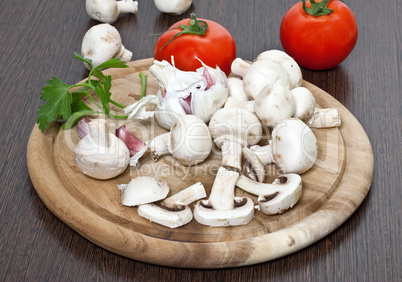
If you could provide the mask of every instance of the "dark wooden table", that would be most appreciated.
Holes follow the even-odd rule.
[[[73,51],[79,52],[83,35],[89,28],[97,23],[89,18],[85,11],[85,1],[1,0],[0,5],[0,84],[1,93],[0,112],[1,116],[0,207],[0,281],[90,281],[94,280],[167,281],[267,281],[401,281],[401,137],[401,51],[402,39],[400,1],[346,1],[355,14],[359,30],[358,42],[353,52],[339,67],[326,71],[311,71],[303,69],[304,79],[330,93],[350,110],[364,127],[372,143],[375,161],[374,175],[370,192],[356,212],[340,227],[322,240],[294,254],[269,262],[241,268],[214,270],[195,270],[167,268],[131,260],[109,252],[86,240],[52,214],[37,195],[28,175],[26,160],[26,149],[29,136],[36,121],[41,89],[53,75],[68,83],[74,83],[84,78],[87,73],[81,62],[72,59]],[[133,60],[152,57],[156,36],[178,20],[194,12],[199,16],[219,22],[229,30],[236,40],[238,57],[252,60],[262,51],[281,48],[278,32],[282,16],[296,1],[235,0],[195,1],[186,15],[176,17],[160,14],[150,0],[140,1],[138,14],[121,17],[114,25],[120,31],[125,47],[133,52]]]

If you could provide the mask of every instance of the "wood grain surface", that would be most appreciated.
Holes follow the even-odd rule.
[[[222,268],[248,265],[271,260],[292,253],[317,241],[335,229],[351,215],[365,198],[370,188],[374,164],[371,145],[364,130],[352,114],[331,96],[310,83],[304,82],[304,86],[310,89],[323,108],[337,108],[343,121],[339,128],[314,129],[318,142],[318,159],[314,167],[302,175],[303,194],[296,206],[280,215],[268,216],[257,211],[252,221],[246,225],[234,227],[210,227],[199,224],[194,220],[184,226],[174,230],[151,222],[139,216],[136,208],[123,206],[117,185],[126,183],[138,176],[150,176],[169,185],[171,194],[175,194],[197,182],[202,182],[209,196],[222,157],[219,148],[213,149],[209,158],[199,165],[188,167],[182,166],[171,156],[162,157],[154,163],[149,154],[140,159],[140,164],[135,168],[129,167],[124,173],[110,180],[96,180],[85,175],[77,168],[74,151],[79,139],[76,129],[62,130],[56,125],[44,134],[35,125],[27,149],[27,161],[30,177],[38,194],[50,210],[80,234],[104,248],[133,259],[160,265],[193,268]],[[112,97],[115,101],[128,105],[136,101],[141,88],[140,71],[149,76],[147,83],[148,95],[155,95],[159,86],[148,70],[153,62],[152,58],[129,63],[129,69],[108,69],[113,78]],[[153,119],[128,121],[111,119],[108,123],[111,132],[124,123],[141,140],[146,141],[167,131],[159,126]],[[266,182],[271,183],[278,175],[274,165],[268,165]],[[236,196],[245,195],[242,190],[236,189]],[[256,204],[257,197],[249,195]],[[214,252],[217,247],[220,251]]]
[[[43,102],[38,98],[46,81],[55,76],[70,84],[85,78],[87,72],[81,62],[72,59],[73,51],[79,52],[82,38],[87,30],[97,23],[89,18],[85,11],[85,4],[83,0],[60,1],[6,1],[0,1],[0,85],[2,100],[0,104],[0,173],[0,280],[5,281],[264,281],[402,281],[401,216],[401,79],[401,1],[382,2],[371,0],[344,1],[355,14],[359,32],[358,42],[349,57],[338,67],[325,71],[313,71],[302,69],[304,79],[330,94],[339,101],[355,116],[366,132],[372,145],[375,165],[372,184],[368,195],[352,216],[327,236],[302,250],[272,261],[244,267],[209,270],[187,269],[164,267],[133,260],[106,250],[83,237],[53,214],[39,197],[28,175],[26,153],[28,141],[37,118],[37,109]],[[133,52],[133,61],[152,57],[157,35],[179,20],[195,12],[198,16],[217,21],[226,27],[235,38],[238,57],[253,60],[260,52],[271,49],[282,49],[279,37],[279,27],[283,14],[297,1],[246,1],[234,0],[194,1],[192,7],[183,16],[171,16],[158,13],[152,1],[140,1],[137,15],[121,16],[114,25],[120,31],[125,47]]]

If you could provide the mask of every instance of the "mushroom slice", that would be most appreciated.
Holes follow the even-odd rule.
[[[124,142],[108,131],[108,127],[106,121],[103,119],[95,119],[88,122],[88,127],[89,133],[79,141],[75,149],[75,158],[77,166],[84,174],[96,179],[110,179],[124,172],[130,161],[129,149],[127,147]]]
[[[169,191],[169,188],[166,182],[159,182],[154,178],[146,176],[138,176],[138,177],[131,179],[129,183],[127,184],[118,185],[118,187],[121,192],[121,196],[122,204],[126,206],[136,206],[149,203],[155,202],[164,199],[167,195]]]
[[[272,215],[282,213],[296,204],[300,198],[302,193],[302,181],[300,175],[296,174],[285,174],[274,180],[272,184],[256,182],[244,176],[240,176],[236,184],[238,187],[247,192],[258,196],[259,210],[265,214]]]
[[[190,222],[193,217],[192,211],[188,205],[193,202],[202,198],[206,197],[205,189],[202,183],[198,182],[160,202],[141,205],[138,208],[138,214],[143,217],[151,221],[167,227],[176,228],[184,225]]]
[[[262,162],[255,152],[246,147],[243,147],[242,151],[243,155],[243,157],[245,160],[246,165],[249,169],[251,175],[254,175],[251,177],[257,179],[258,182],[264,182],[265,176],[265,171],[264,166]]]
[[[194,218],[201,224],[211,226],[235,226],[247,224],[254,216],[254,203],[250,198],[244,197],[234,197],[234,191],[235,185],[239,177],[239,173],[222,167],[220,167],[213,185],[209,199],[197,202],[194,208]]]

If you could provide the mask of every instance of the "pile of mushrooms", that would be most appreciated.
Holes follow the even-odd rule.
[[[160,87],[157,96],[150,95],[145,97],[142,102],[134,104],[128,109],[135,117],[148,118],[153,115],[145,111],[148,104],[155,104],[161,108],[161,101],[173,103],[183,111],[170,120],[160,124],[170,130],[144,143],[129,133],[125,127],[119,128],[116,133],[122,140],[107,132],[107,127],[101,121],[97,127],[91,122],[80,121],[78,129],[83,138],[78,145],[76,151],[77,164],[82,171],[92,177],[104,177],[105,173],[96,173],[84,168],[83,164],[91,162],[81,156],[83,150],[88,151],[90,146],[106,147],[112,144],[123,143],[124,167],[131,156],[136,155],[135,163],[147,151],[155,162],[165,155],[170,155],[183,165],[192,166],[204,162],[210,154],[214,143],[222,152],[222,161],[208,196],[202,183],[197,183],[168,197],[170,189],[166,183],[150,177],[140,176],[133,179],[127,184],[117,185],[121,192],[122,204],[126,206],[136,206],[139,215],[155,223],[172,228],[183,226],[194,218],[198,223],[209,226],[235,226],[247,224],[253,219],[256,210],[268,215],[280,214],[293,207],[299,200],[302,194],[302,180],[301,175],[313,167],[318,155],[317,140],[311,128],[326,128],[340,125],[340,118],[337,109],[321,109],[317,106],[313,94],[302,85],[301,71],[296,62],[285,53],[277,50],[271,50],[260,54],[254,62],[250,64],[238,58],[232,64],[233,77],[221,77],[220,69],[211,69],[205,65],[200,73],[181,72],[165,62],[157,62],[150,68]],[[190,91],[192,96],[200,90],[205,91],[217,85],[214,92],[210,91],[196,97],[217,97],[213,110],[200,115],[194,113],[196,99],[186,100]],[[266,174],[265,167],[270,164],[276,165],[278,174],[272,183],[265,183]],[[257,204],[249,197],[236,197],[236,187],[257,197]],[[212,85],[206,85],[201,72],[212,74],[215,80]],[[107,177],[113,177],[122,172],[122,167],[112,169]],[[193,212],[188,205],[196,201]],[[99,140],[106,144],[100,145],[92,139]],[[268,140],[268,144],[262,145],[261,140]]]

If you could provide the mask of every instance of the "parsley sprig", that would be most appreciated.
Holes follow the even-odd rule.
[[[46,102],[39,109],[37,113],[39,116],[37,120],[39,128],[43,133],[50,124],[55,121],[63,123],[62,128],[67,129],[75,125],[82,117],[98,113],[104,114],[109,117],[120,118],[127,118],[127,115],[115,115],[110,112],[110,103],[124,109],[124,106],[111,99],[111,84],[112,80],[110,75],[104,75],[101,70],[108,68],[124,68],[128,67],[126,63],[117,58],[112,59],[103,63],[95,68],[91,60],[83,57],[74,51],[74,58],[82,61],[88,64],[90,68],[88,78],[85,82],[79,84],[69,85],[65,83],[58,78],[54,77],[48,81],[46,86],[42,90],[40,99]],[[95,111],[88,106],[82,99],[86,96],[100,109]],[[100,98],[100,104],[96,101],[90,92],[91,89]],[[80,89],[72,91],[74,87],[80,87]]]

